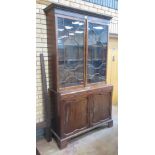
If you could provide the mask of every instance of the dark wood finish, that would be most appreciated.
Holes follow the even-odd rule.
[[[87,87],[81,88],[77,88],[73,90],[59,91],[59,93],[57,93],[52,90],[50,90],[51,94],[51,98],[56,98],[54,105],[56,106],[55,109],[53,120],[53,126],[52,133],[53,133],[57,134],[56,138],[58,142],[58,146],[61,148],[65,148],[61,146],[61,142],[66,139],[68,141],[77,134],[84,131],[88,131],[88,129],[104,125],[108,125],[109,128],[111,123],[107,124],[105,124],[112,121],[111,118],[111,100],[112,96],[111,95],[113,87],[110,85],[96,85],[94,86]],[[67,146],[67,144],[66,140],[63,145]]]
[[[51,110],[52,108],[51,116],[52,114],[51,123],[52,121],[51,131],[57,142],[59,147],[61,149],[67,146],[69,140],[74,137],[84,133],[101,126],[105,126],[111,127],[113,122],[112,121],[111,111],[112,105],[112,92],[113,86],[106,84],[106,81],[99,82],[95,83],[87,83],[87,70],[88,48],[88,23],[89,21],[102,24],[106,23],[112,18],[110,17],[92,13],[87,11],[84,11],[63,6],[55,4],[53,4],[48,7],[45,10],[47,17],[48,50],[49,56],[49,71],[50,85],[49,92],[51,100]],[[59,55],[58,50],[58,31],[57,24],[58,26],[58,21],[57,17],[61,17],[69,19],[73,19],[79,21],[85,21],[84,32],[84,83],[74,86],[60,87],[58,83],[59,79],[58,71],[59,67],[58,62]]]
[[[74,132],[82,130],[87,128],[88,126],[88,104],[87,99],[88,98],[79,96],[80,97],[75,97],[68,99],[63,100],[62,98],[63,106],[63,119],[64,125],[64,136],[67,136],[73,133]]]
[[[62,149],[66,147],[69,141],[73,138],[85,133],[90,131],[96,128],[103,127],[107,127],[105,126],[109,127],[113,127],[109,125],[113,124],[113,120],[109,119],[110,120],[106,120],[101,123],[94,126],[92,126],[84,130],[82,130],[78,132],[68,136],[64,138],[61,138],[52,128],[51,131],[52,132],[55,139],[60,149]]]
[[[50,104],[49,97],[47,89],[47,85],[46,76],[45,70],[44,59],[43,54],[40,54],[41,70],[42,80],[43,96],[44,105],[45,119],[46,123],[45,132],[45,137],[48,142],[52,140],[51,137],[51,130],[50,132],[51,124],[51,117]]]
[[[97,124],[103,121],[108,118],[110,118],[111,114],[110,116],[110,93],[97,93],[99,94],[91,95],[89,100],[92,108],[91,109],[91,120],[92,125],[95,125],[97,122]]]
[[[51,11],[47,13],[47,19],[46,17],[47,25],[47,29],[48,29],[47,33],[47,37],[48,53],[48,58],[49,62],[48,60],[49,76],[49,88],[51,88],[56,91],[57,91],[57,76],[51,76],[53,75],[57,75],[57,54],[56,50],[57,51],[56,39],[57,35],[56,37],[56,30],[55,32],[56,28],[55,17],[54,10],[51,10]]]
[[[78,13],[83,15],[87,15],[99,18],[110,20],[112,17],[113,16],[108,16],[99,14],[97,13],[93,13],[89,11],[81,10],[82,9],[73,8],[66,6],[58,4],[52,3],[52,4],[48,6],[48,7],[44,9],[45,12],[49,12],[53,9],[58,9],[64,11],[62,10],[67,11],[71,13],[73,12]],[[59,13],[61,12],[56,12]]]

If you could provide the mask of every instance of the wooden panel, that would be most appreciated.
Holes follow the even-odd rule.
[[[83,129],[87,128],[88,126],[88,106],[87,99],[85,98],[74,98],[76,99],[67,100],[63,102],[64,104],[64,121],[63,119],[64,127],[64,133],[65,135],[72,134],[74,131],[74,133],[82,130]]]
[[[61,130],[60,125],[60,116],[61,112],[60,111],[61,109],[59,100],[61,99],[59,95],[59,93],[55,92],[55,91],[51,89],[49,90],[51,101],[50,99],[51,103],[51,108],[52,122],[52,126],[51,126],[54,131],[59,135],[60,135],[60,128]]]
[[[101,94],[97,94],[89,96],[89,103],[91,106],[91,111],[90,115],[91,119],[91,125],[97,124],[105,120],[110,118],[111,116],[111,107],[110,109],[111,103],[111,93],[99,93]]]
[[[56,31],[55,16],[53,12],[54,11],[49,11],[51,12],[46,13],[47,19],[46,17],[47,27],[47,40],[48,56],[48,60],[49,76],[49,88],[50,88],[56,91],[57,89],[57,75],[56,77],[57,73],[57,55],[56,48],[57,50],[56,41]],[[54,75],[56,76],[51,76]]]
[[[103,18],[106,22],[106,20],[110,20],[112,17],[113,16],[109,16],[96,13],[92,13],[91,11],[87,11],[80,9],[70,7],[54,3],[53,3],[46,8],[44,10],[46,13],[54,9],[55,11],[55,13],[62,14],[60,13],[65,14],[66,14],[70,16],[72,15],[69,15],[74,13],[76,16],[79,16],[79,14],[87,16],[90,16],[99,18],[103,20]]]

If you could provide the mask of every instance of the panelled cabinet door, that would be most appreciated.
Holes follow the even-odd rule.
[[[111,107],[110,109],[111,103],[111,93],[102,93],[98,94],[91,95],[88,97],[88,101],[90,106],[90,122],[91,126],[94,125],[95,125],[102,122],[103,121],[107,119],[110,119],[111,115]]]
[[[72,134],[73,132],[75,133],[80,131],[88,127],[88,103],[86,98],[81,98],[77,97],[74,99],[69,99],[71,100],[67,99],[66,101],[63,101],[64,107],[64,118],[63,116],[64,120],[63,119],[64,126],[64,136],[66,136]]]

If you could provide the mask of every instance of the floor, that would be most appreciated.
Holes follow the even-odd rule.
[[[118,119],[117,115],[118,111],[117,106],[113,106],[113,118],[114,124],[112,128],[99,128],[85,134],[72,140],[65,149],[61,150],[59,150],[55,141],[49,142],[49,143],[44,139],[37,141],[37,147],[41,155],[117,155],[118,153]]]

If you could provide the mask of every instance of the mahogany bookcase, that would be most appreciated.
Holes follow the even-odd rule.
[[[51,99],[52,114],[52,122],[51,131],[55,138],[60,148],[66,147],[69,140],[74,137],[100,126],[106,125],[110,128],[113,124],[111,112],[112,110],[112,92],[113,86],[106,83],[107,64],[109,25],[111,17],[94,13],[56,4],[52,4],[45,9],[45,11],[47,18],[47,35],[49,62],[49,72],[50,86],[49,91]]]

